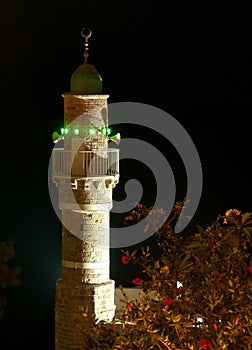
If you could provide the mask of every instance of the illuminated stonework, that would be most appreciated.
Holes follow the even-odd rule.
[[[53,150],[53,164],[52,169],[54,182],[57,184],[59,192],[59,205],[62,215],[62,276],[56,283],[55,310],[55,350],[62,350],[83,349],[83,340],[82,331],[91,325],[94,320],[81,314],[84,310],[94,314],[96,320],[112,321],[115,315],[115,303],[114,298],[115,286],[109,275],[110,268],[109,243],[110,210],[112,206],[112,191],[119,179],[118,164],[119,160],[118,149],[108,148],[108,139],[104,128],[108,128],[107,99],[110,96],[99,93],[100,86],[98,81],[98,93],[93,93],[94,87],[96,86],[95,79],[101,78],[96,74],[93,78],[90,94],[89,84],[83,84],[79,81],[75,86],[85,87],[83,91],[73,92],[63,94],[64,102],[64,147]],[[90,132],[90,128],[95,127],[96,132]],[[85,73],[80,76],[85,80]]]

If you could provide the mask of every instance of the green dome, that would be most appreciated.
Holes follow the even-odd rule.
[[[85,62],[76,69],[73,73],[71,77],[71,93],[82,94],[98,94],[102,93],[102,77],[94,66],[86,62]]]

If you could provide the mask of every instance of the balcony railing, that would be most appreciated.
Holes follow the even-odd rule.
[[[54,148],[52,155],[52,176],[75,177],[85,177],[98,176],[115,175],[119,174],[119,150],[110,148],[105,150],[80,151],[66,150],[63,148]]]

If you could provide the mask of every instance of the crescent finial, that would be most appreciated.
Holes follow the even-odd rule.
[[[81,31],[81,35],[84,39],[84,54],[83,54],[85,61],[86,64],[87,62],[87,61],[89,54],[88,52],[89,48],[88,40],[91,36],[92,35],[92,31],[91,29],[87,27],[88,28],[83,28]]]

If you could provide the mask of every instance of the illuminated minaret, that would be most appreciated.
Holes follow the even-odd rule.
[[[88,328],[92,324],[91,318],[83,317],[82,312],[87,310],[95,316],[96,320],[111,321],[115,314],[114,291],[114,281],[110,279],[110,257],[109,242],[110,210],[112,206],[112,191],[119,179],[119,150],[115,148],[108,148],[109,139],[116,141],[120,138],[119,134],[112,136],[108,124],[107,100],[109,95],[102,93],[102,79],[95,67],[88,62],[88,40],[92,33],[90,29],[82,29],[81,34],[84,39],[84,61],[72,74],[70,92],[64,93],[64,125],[59,134],[53,133],[54,143],[63,138],[64,147],[54,147],[52,161],[53,180],[58,185],[59,202],[62,218],[62,277],[56,281],[55,310],[55,350],[62,350],[83,349],[83,340],[82,331]]]

